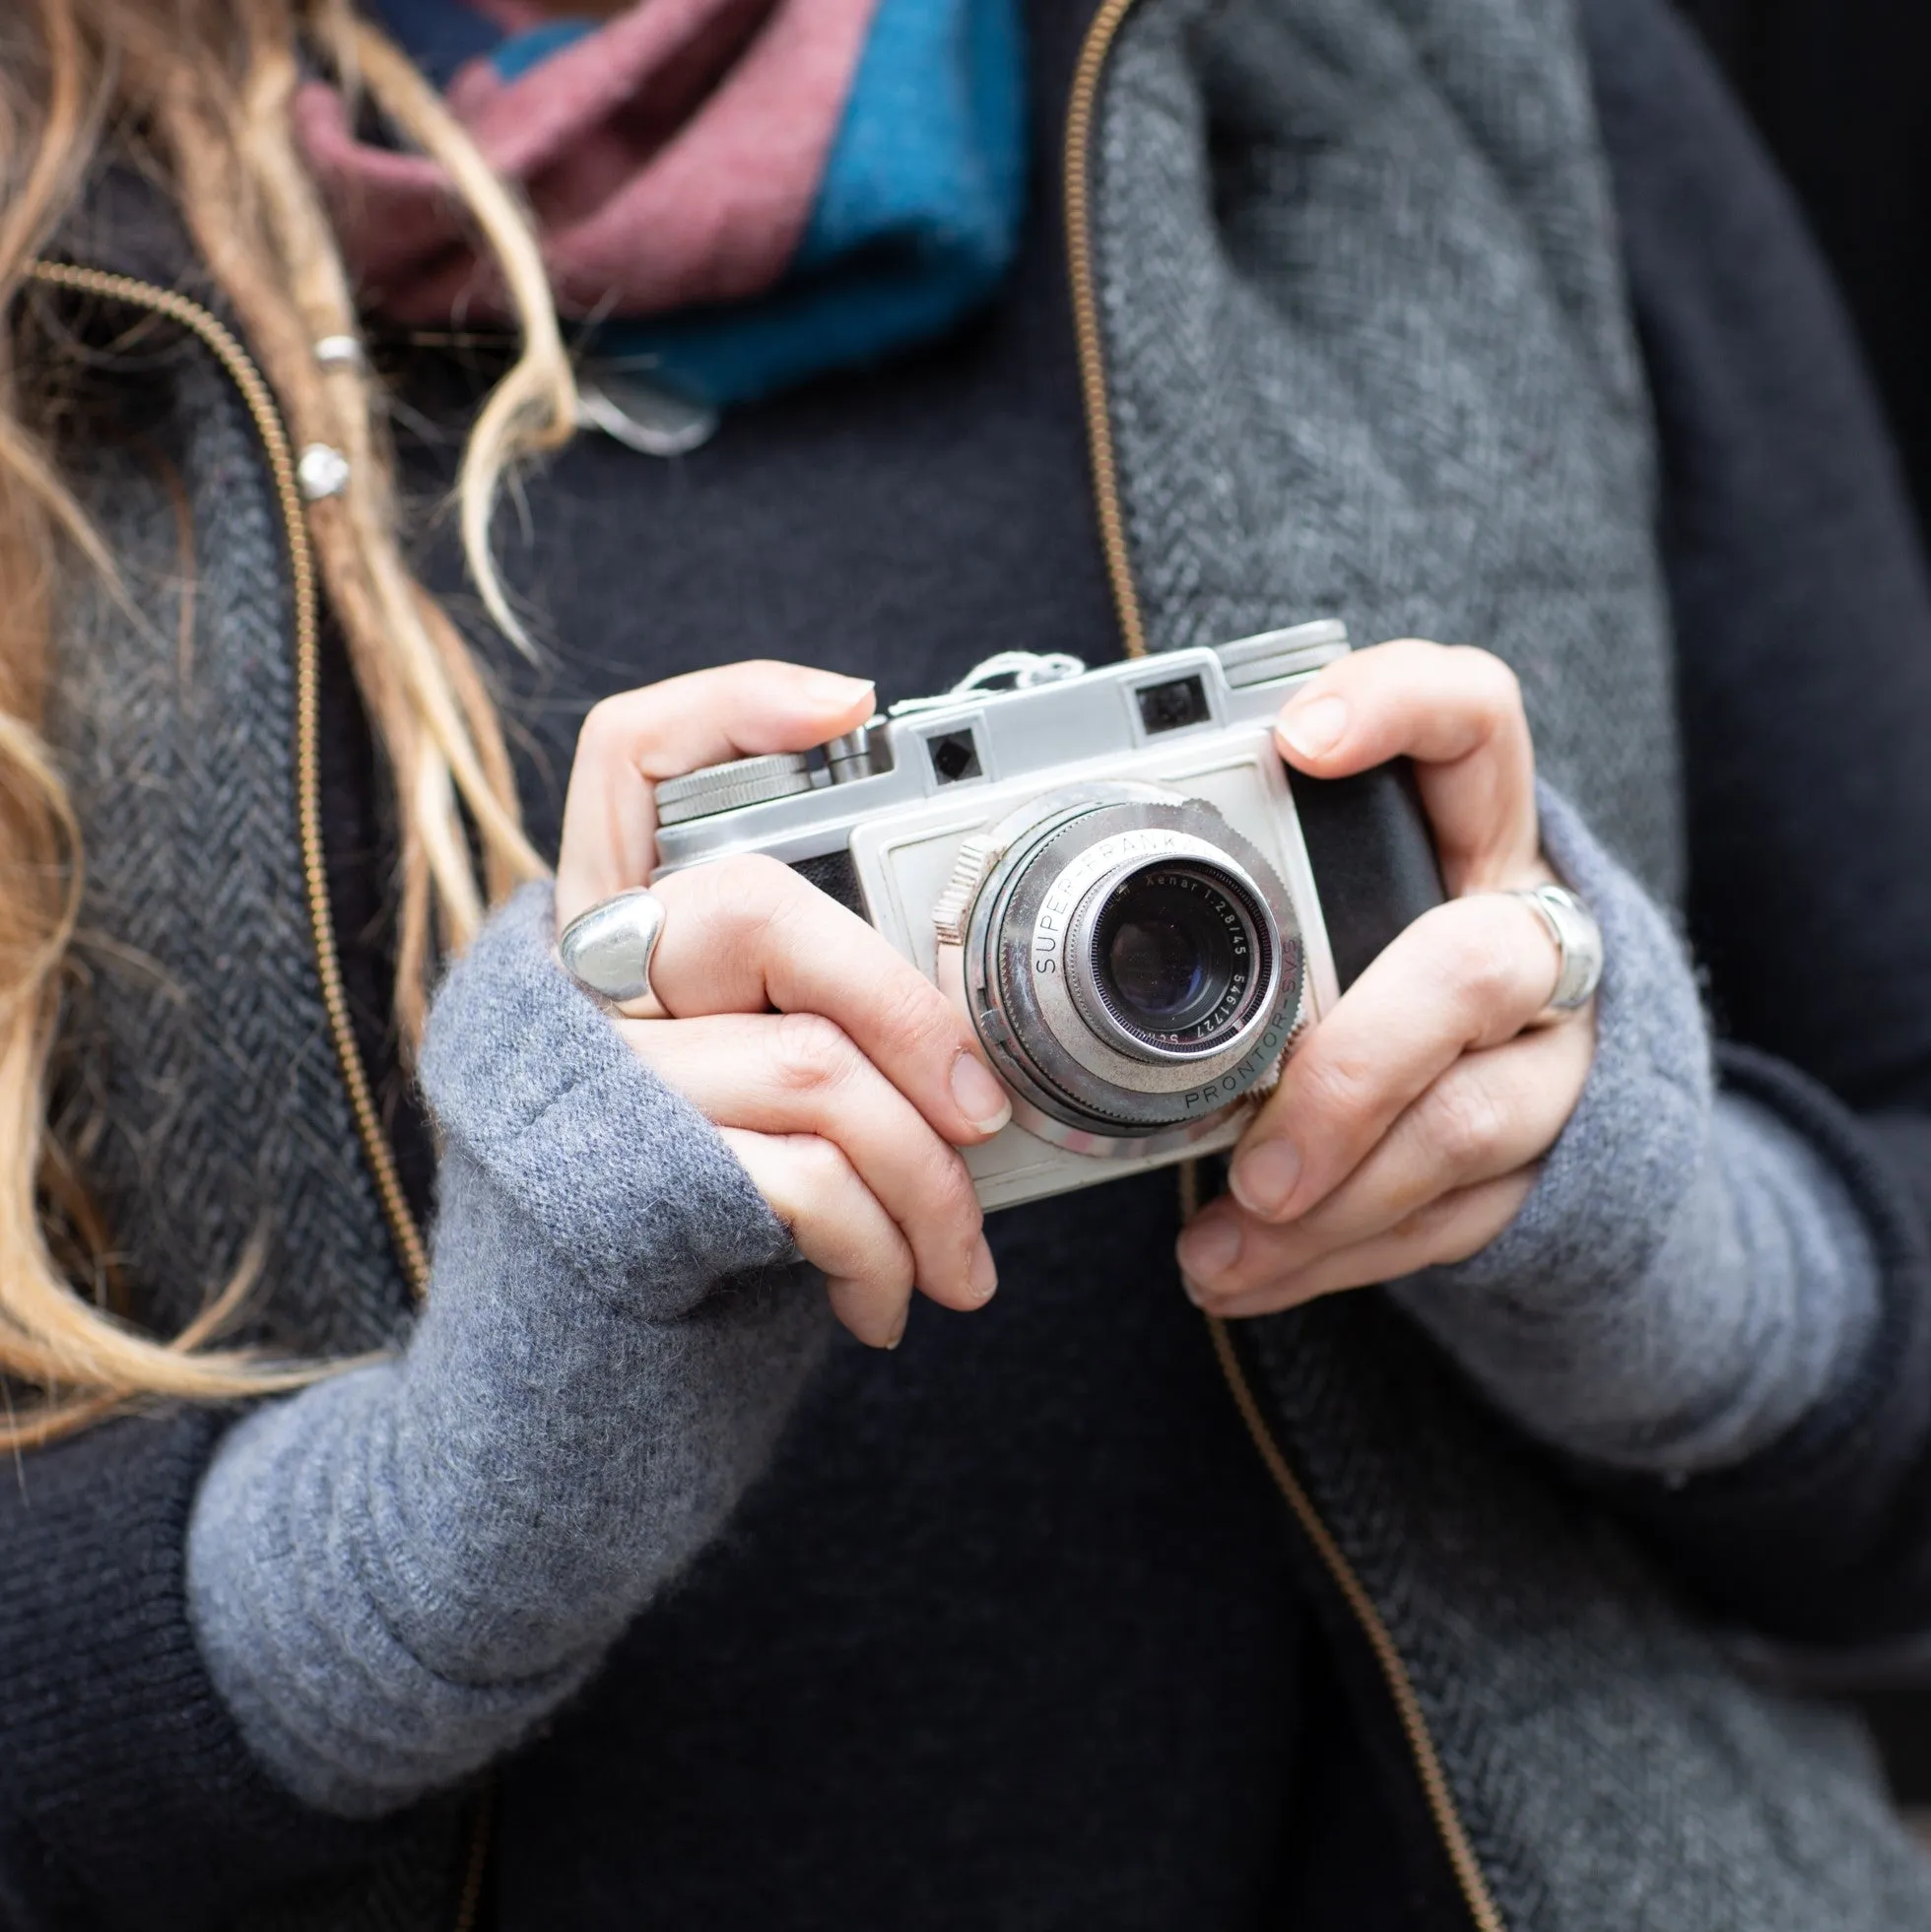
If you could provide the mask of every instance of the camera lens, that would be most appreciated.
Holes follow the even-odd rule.
[[[1246,1021],[1258,970],[1264,971],[1262,926],[1244,893],[1203,866],[1164,864],[1133,872],[1111,891],[1093,927],[1091,962],[1095,984],[1116,1024],[1139,1039],[1168,1049],[1208,1051]]]
[[[1046,795],[962,846],[951,884],[932,914],[942,985],[953,971],[995,1067],[1015,1093],[1016,1115],[1027,1130],[1060,1146],[1099,1156],[1199,1142],[1277,1065],[1298,1022],[1304,985],[1302,943],[1293,901],[1267,857],[1210,802],[1138,786],[1099,784]]]

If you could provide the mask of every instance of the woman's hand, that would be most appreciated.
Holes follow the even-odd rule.
[[[772,859],[742,856],[676,873],[655,888],[667,916],[649,970],[656,1016],[615,1022],[636,1055],[713,1120],[806,1257],[825,1272],[836,1315],[863,1342],[892,1348],[903,1332],[912,1288],[955,1309],[981,1306],[997,1284],[972,1182],[956,1149],[990,1138],[1011,1115],[1004,1090],[979,1057],[968,1024],[923,974],[866,923]],[[647,883],[654,864],[654,782],[734,757],[807,749],[865,722],[873,710],[871,685],[787,664],[752,661],[689,675],[612,698],[591,710],[580,734],[568,791],[557,882],[558,926],[614,894]]]
[[[1500,1233],[1526,1199],[1538,1166],[1579,1101],[1594,1052],[1594,1006],[1562,1024],[1524,1032],[1553,993],[1560,961],[1537,912],[1504,893],[1552,878],[1540,855],[1529,729],[1513,674],[1485,652],[1406,639],[1356,653],[1326,669],[1283,709],[1276,736],[1293,767],[1320,777],[1343,777],[1402,754],[1412,758],[1451,898],[1398,935],[1304,1039],[1233,1155],[1230,1195],[1210,1203],[1181,1234],[1177,1254],[1189,1293],[1209,1312],[1232,1316],[1269,1313],[1317,1297],[1467,1258]]]

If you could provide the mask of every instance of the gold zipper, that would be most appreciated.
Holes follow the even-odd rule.
[[[317,578],[288,433],[269,385],[238,339],[214,313],[185,296],[137,279],[72,265],[40,261],[30,264],[27,277],[37,283],[142,308],[189,330],[209,349],[234,384],[253,420],[273,482],[289,553],[297,675],[296,752],[299,831],[305,895],[319,984],[334,1047],[361,1144],[406,1281],[419,1301],[427,1292],[430,1270],[427,1248],[399,1178],[395,1156],[381,1125],[349,1010],[328,894],[320,807],[320,610]],[[485,1780],[476,1802],[465,1847],[462,1882],[451,1932],[475,1932],[492,1837],[493,1780]]]
[[[1446,1855],[1478,1932],[1506,1932],[1471,1844],[1413,1684],[1387,1626],[1276,1441],[1222,1318],[1207,1317],[1214,1350],[1241,1417],[1263,1462],[1365,1636],[1388,1690]]]
[[[1063,198],[1073,317],[1101,548],[1127,657],[1146,655],[1147,646],[1138,591],[1131,571],[1108,406],[1104,361],[1094,275],[1091,222],[1091,146],[1099,80],[1115,36],[1134,0],[1104,0],[1088,31],[1077,61],[1066,122]]]
[[[1064,156],[1064,202],[1073,316],[1101,546],[1127,657],[1146,654],[1145,627],[1126,542],[1094,273],[1091,219],[1091,151],[1099,81],[1117,33],[1136,0],[1102,0],[1079,53],[1067,117]],[[1416,1691],[1385,1622],[1278,1443],[1236,1353],[1224,1320],[1206,1318],[1217,1361],[1261,1460],[1366,1640],[1397,1713],[1437,1835],[1477,1932],[1507,1932],[1470,1841]],[[1190,1162],[1180,1170],[1183,1214],[1198,1205],[1198,1166]]]
[[[287,540],[294,610],[297,686],[297,776],[299,831],[306,900],[319,984],[334,1047],[360,1140],[399,1260],[412,1293],[420,1299],[427,1289],[430,1271],[426,1243],[403,1191],[393,1151],[382,1128],[348,1006],[328,895],[321,822],[319,757],[319,601],[316,575],[290,440],[269,385],[233,333],[211,311],[183,295],[133,278],[77,266],[42,261],[30,264],[27,275],[34,282],[139,307],[187,328],[207,347],[235,385],[254,423],[271,474]]]
[[[496,1788],[495,1776],[486,1776],[479,1787],[473,1806],[461,1888],[452,1932],[476,1932],[489,1866]]]

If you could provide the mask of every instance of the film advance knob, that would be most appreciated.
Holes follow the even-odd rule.
[[[782,753],[744,759],[704,767],[683,776],[660,781],[654,790],[658,824],[667,827],[728,811],[803,793],[814,788],[808,759],[805,753]]]

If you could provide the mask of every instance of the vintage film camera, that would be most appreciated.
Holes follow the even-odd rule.
[[[989,660],[952,694],[908,702],[817,752],[743,759],[659,784],[658,876],[730,854],[759,851],[783,860],[864,917],[962,1005],[1014,1102],[1013,1123],[966,1158],[988,1210],[1232,1146],[1297,1038],[1403,925],[1441,897],[1438,871],[1405,764],[1331,782],[1289,773],[1273,744],[1272,723],[1297,685],[1349,649],[1344,626],[1323,620],[1211,648],[1193,648],[1085,670],[1076,658],[1011,653]]]

